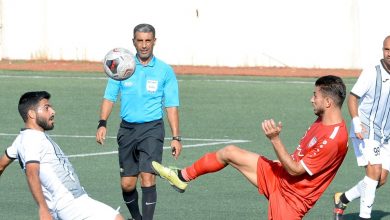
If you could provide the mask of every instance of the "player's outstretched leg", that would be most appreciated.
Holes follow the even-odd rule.
[[[181,170],[177,169],[178,168],[165,167],[158,163],[154,161],[152,162],[152,166],[156,173],[161,177],[168,180],[173,187],[178,191],[182,193],[185,191],[188,182],[193,180],[202,175],[209,173],[217,172],[227,166],[227,164],[220,161],[217,157],[217,152],[211,152],[205,154],[197,160],[191,165]],[[233,147],[226,147],[222,149],[219,151],[223,153],[223,152],[232,148]]]
[[[156,173],[158,175],[163,178],[167,180],[175,190],[181,193],[184,193],[186,188],[188,184],[185,182],[179,179],[178,174],[178,170],[173,168],[165,167],[159,163],[154,161],[152,163],[152,167]]]
[[[343,203],[340,199],[340,198],[343,193],[342,192],[338,192],[334,194],[334,220],[341,220],[343,219],[343,215],[345,208],[346,210],[347,205]]]

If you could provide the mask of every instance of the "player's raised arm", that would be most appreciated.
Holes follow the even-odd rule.
[[[271,120],[264,120],[262,123],[262,128],[264,132],[267,137],[271,142],[274,148],[274,150],[279,160],[288,173],[293,176],[301,175],[301,174],[305,173],[305,170],[302,165],[298,162],[293,160],[291,156],[287,151],[279,136],[280,133],[282,129],[282,124],[280,121],[276,126],[276,124],[273,119],[269,119]]]

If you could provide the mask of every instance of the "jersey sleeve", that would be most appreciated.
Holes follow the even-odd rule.
[[[14,160],[17,158],[17,149],[15,145],[14,144],[10,146],[5,150],[6,157],[7,156],[9,159]]]
[[[338,150],[338,146],[336,142],[334,140],[328,139],[324,139],[319,141],[313,146],[312,145],[310,152],[309,152],[304,156],[300,162],[304,167],[307,173],[312,176],[313,175],[319,172],[332,165],[331,161],[333,161],[335,157],[337,157]]]
[[[112,79],[108,79],[108,80],[105,91],[104,95],[104,99],[106,99],[110,101],[115,102],[117,101],[117,99],[120,89],[120,81],[117,81]]]
[[[354,85],[351,91],[351,93],[352,93],[356,95],[360,98],[369,90],[371,85],[373,85],[372,82],[376,77],[370,76],[373,74],[377,74],[373,71],[369,71],[369,68],[364,68],[357,81]],[[371,68],[374,69],[375,71],[375,68]]]
[[[18,149],[18,152],[23,159],[24,163],[35,162],[40,162],[45,152],[44,151],[44,146],[42,142],[43,141],[41,136],[40,135],[28,134],[28,137],[24,138],[23,142]]]
[[[179,91],[178,84],[175,73],[171,67],[170,67],[168,68],[167,69],[167,73],[165,82],[164,87],[164,103],[165,107],[172,107],[179,106]]]

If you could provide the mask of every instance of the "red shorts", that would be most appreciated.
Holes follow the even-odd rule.
[[[258,189],[259,193],[264,195],[269,201],[268,212],[268,219],[271,220],[300,220],[303,216],[294,209],[286,200],[281,193],[281,189],[279,180],[281,172],[284,169],[280,163],[271,161],[261,155],[258,160],[257,169],[257,181]]]

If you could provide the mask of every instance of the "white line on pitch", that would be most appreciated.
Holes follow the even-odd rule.
[[[206,146],[210,146],[224,144],[244,143],[250,142],[249,140],[232,140],[228,141],[216,142],[210,143],[198,144],[188,145],[184,145],[183,148],[193,148]],[[68,157],[72,158],[77,157],[97,156],[103,155],[116,154],[119,152],[117,151],[110,151],[108,152],[103,152],[91,153],[83,154],[69,155]],[[164,147],[163,150],[171,149],[171,147]]]
[[[74,138],[96,138],[96,136],[88,135],[66,135],[52,134],[48,134],[52,137],[57,137]],[[183,140],[188,141],[232,141],[232,139],[212,139],[194,138],[183,138]],[[12,134],[4,133],[0,133],[0,136],[16,136],[19,134]],[[107,136],[106,139],[116,139],[116,136]],[[166,140],[170,140],[172,138],[165,138]],[[247,141],[245,140],[235,140],[238,141]]]
[[[209,143],[190,144],[188,145],[183,145],[183,148],[193,148],[207,146],[219,145],[224,144],[229,144],[244,143],[251,142],[248,140],[244,140],[222,139],[215,139],[195,138],[183,138],[183,141],[204,141]],[[102,155],[117,154],[117,151],[111,151],[107,152],[101,152],[82,154],[70,155],[67,157],[78,157],[97,156]],[[95,136],[70,135],[57,135],[54,134],[49,136],[55,137],[76,138],[95,138]],[[19,134],[14,134],[0,133],[0,136],[16,136]],[[167,146],[162,149],[166,150],[172,148],[169,146]],[[113,138],[117,138],[113,136],[106,137],[108,138],[115,139]],[[170,140],[170,138],[166,138],[164,139]]]

